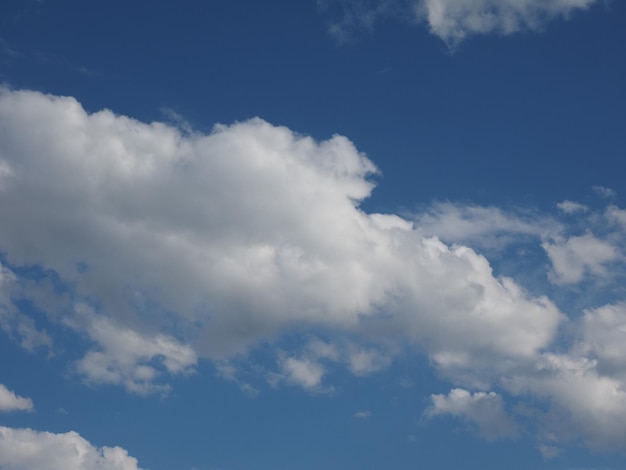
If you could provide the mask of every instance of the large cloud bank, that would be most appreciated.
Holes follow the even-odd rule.
[[[0,279],[0,325],[26,347],[53,347],[53,338],[16,306],[16,299],[27,298],[45,312],[49,320],[67,326],[90,340],[93,347],[75,361],[72,369],[89,382],[118,384],[135,393],[167,392],[167,375],[192,373],[199,357],[222,361],[287,332],[326,331],[349,339],[332,344],[314,340],[300,350],[278,352],[278,368],[271,379],[319,390],[327,367],[342,363],[352,374],[364,375],[386,367],[402,345],[423,349],[442,375],[460,387],[447,397],[435,395],[431,415],[450,414],[473,422],[484,436],[494,439],[499,429],[509,437],[516,428],[495,388],[519,398],[530,395],[552,404],[541,420],[545,435],[582,439],[594,447],[620,447],[626,435],[626,397],[623,372],[615,358],[622,338],[612,327],[623,323],[626,313],[620,304],[590,311],[573,328],[577,338],[567,352],[549,353],[566,318],[546,296],[532,296],[510,278],[495,276],[487,259],[463,244],[448,245],[435,236],[446,207],[430,215],[423,228],[394,214],[367,214],[359,206],[374,188],[368,177],[378,170],[346,137],[336,136],[320,142],[258,119],[213,128],[212,132],[186,134],[162,123],[147,124],[106,111],[88,114],[75,99],[4,89],[0,95],[0,245],[4,265]],[[582,262],[583,275],[606,262],[603,256],[580,259],[580,242],[545,238],[547,252],[559,261],[557,245],[570,252],[567,263]],[[500,213],[500,229],[533,236],[555,228],[549,223],[536,228]],[[45,274],[34,279],[19,273],[35,265]],[[451,209],[459,219],[483,212]],[[578,280],[563,277],[555,263],[554,278],[562,283]],[[220,361],[224,375],[234,379],[235,371]],[[488,422],[478,420],[483,407],[491,413]],[[479,232],[449,229],[450,236]]]

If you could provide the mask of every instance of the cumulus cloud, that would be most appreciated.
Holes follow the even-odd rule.
[[[586,310],[580,325],[580,342],[576,345],[580,353],[592,357],[598,361],[598,370],[610,376],[619,376],[626,381],[626,364],[624,360],[626,356],[626,303],[610,304]]]
[[[432,405],[426,410],[426,416],[431,417],[442,415],[450,415],[464,420],[474,427],[479,434],[486,439],[491,440],[514,437],[517,433],[517,427],[514,421],[509,417],[504,409],[504,404],[501,396],[493,392],[486,393],[482,392],[471,393],[466,390],[457,388],[450,391],[449,395],[431,395]]]
[[[320,364],[305,358],[288,357],[281,361],[282,378],[288,382],[302,387],[309,390],[319,389],[325,372],[324,367]]]
[[[505,413],[502,396],[483,391],[499,389],[517,397],[531,394],[550,404],[554,419],[545,425],[563,434],[578,427],[590,446],[623,444],[608,432],[592,434],[603,426],[619,434],[623,407],[623,380],[611,368],[612,340],[608,325],[621,325],[621,315],[589,310],[571,352],[559,355],[547,353],[566,318],[548,297],[531,295],[512,279],[495,275],[486,257],[464,244],[491,236],[490,247],[502,246],[506,237],[531,237],[543,240],[560,281],[572,282],[581,273],[603,273],[616,242],[587,235],[558,238],[564,228],[554,220],[529,213],[468,206],[439,205],[410,219],[393,214],[367,214],[360,205],[375,187],[369,178],[377,167],[344,136],[319,141],[257,118],[227,126],[221,124],[208,133],[182,131],[160,123],[147,124],[107,111],[88,114],[75,99],[4,89],[0,94],[0,226],[0,250],[7,273],[25,272],[19,267],[36,266],[64,286],[63,301],[54,301],[55,289],[22,289],[47,315],[48,321],[62,324],[91,341],[87,353],[75,359],[73,369],[89,383],[119,385],[136,394],[168,391],[167,376],[192,372],[199,357],[215,360],[220,375],[255,390],[239,377],[234,361],[264,341],[272,343],[288,332],[310,340],[302,346],[278,354],[276,371],[267,375],[270,381],[292,384],[314,392],[328,390],[324,381],[332,367],[344,367],[354,375],[367,375],[388,366],[404,345],[424,351],[442,376],[476,393],[460,389],[434,399],[430,414],[453,414],[471,423],[486,439],[513,435],[514,427]],[[6,275],[0,286],[0,305],[12,305],[9,284],[29,279]],[[612,224],[621,228],[621,208],[612,209]],[[567,394],[580,385],[583,395],[577,398]],[[600,396],[608,409],[593,401]],[[568,418],[571,426],[555,426]],[[312,332],[328,339],[310,339]]]
[[[180,329],[202,354],[214,357],[244,351],[257,341],[298,325],[314,324],[342,330],[358,328],[363,317],[380,318],[387,332],[408,332],[413,340],[431,343],[437,350],[492,351],[506,355],[526,355],[549,343],[562,316],[546,298],[532,299],[511,280],[494,278],[487,260],[466,247],[450,248],[433,237],[426,237],[395,214],[366,214],[357,207],[374,186],[366,177],[377,168],[343,136],[320,142],[258,119],[216,128],[209,135],[182,136],[176,129],[158,123],[146,124],[106,111],[88,115],[74,99],[48,96],[33,92],[4,90],[0,99],[0,121],[3,127],[0,154],[11,175],[2,185],[1,220],[0,248],[12,265],[40,264],[76,287],[75,296],[99,301],[99,314],[113,316],[122,328],[132,324],[163,325],[175,313]],[[106,342],[92,322],[85,327],[96,342]]]
[[[33,411],[34,409],[33,403],[31,399],[23,397],[17,395],[13,392],[8,389],[2,384],[0,384],[0,412],[21,411]]]
[[[30,429],[17,429],[0,426],[0,468],[11,470],[141,470],[136,459],[128,455],[127,451],[119,447],[108,447],[96,448],[75,432],[59,433],[40,432]]]

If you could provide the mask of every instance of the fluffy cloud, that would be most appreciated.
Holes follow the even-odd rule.
[[[411,339],[430,344],[438,353],[450,348],[468,354],[489,352],[511,356],[527,355],[549,343],[562,316],[546,298],[532,299],[511,280],[494,278],[487,260],[466,247],[450,247],[413,229],[411,223],[393,215],[364,213],[358,206],[374,187],[366,178],[377,168],[344,137],[336,136],[322,143],[257,119],[228,126],[217,126],[212,133],[184,137],[175,129],[157,123],[145,124],[104,111],[88,115],[74,99],[5,90],[0,98],[1,156],[9,175],[2,183],[1,218],[0,248],[12,265],[39,264],[75,287],[75,297],[98,300],[98,315],[113,316],[121,328],[154,327],[171,321],[173,312],[179,328],[203,355],[218,357],[246,350],[257,341],[298,325],[318,325],[338,329],[359,330],[362,318],[370,317],[390,336],[408,332]],[[103,322],[83,326],[94,341],[105,345]],[[109,372],[109,360],[95,353],[82,365]],[[116,348],[102,347],[108,359]],[[355,371],[365,363],[355,356]]]
[[[626,444],[626,392],[623,381],[616,376],[607,375],[599,370],[597,360],[574,354],[553,354],[545,353],[535,362],[534,367],[513,377],[505,378],[503,382],[508,391],[517,395],[527,394],[548,400],[551,406],[546,413],[540,414],[544,434],[557,437],[562,441],[583,439],[587,445],[598,450],[615,449],[624,449]]]
[[[617,249],[611,244],[598,238],[591,233],[550,242],[544,242],[543,246],[552,262],[553,269],[551,273],[551,280],[557,284],[572,284],[582,281],[587,273],[601,277],[607,276],[609,272],[606,268],[607,263],[615,261],[620,257]]]
[[[465,420],[474,427],[481,436],[489,440],[513,437],[517,434],[517,427],[515,423],[507,414],[504,409],[504,404],[501,396],[493,392],[486,393],[482,392],[471,393],[463,389],[452,389],[448,395],[431,395],[432,404],[426,412],[426,416],[431,417],[442,415],[448,415]]]
[[[13,392],[9,390],[2,384],[0,384],[0,412],[19,411],[33,411],[34,407],[31,399],[22,397],[17,395]]]
[[[168,391],[165,376],[192,372],[199,356],[217,361],[219,373],[254,394],[255,388],[239,378],[231,362],[263,341],[277,341],[285,331],[309,337],[313,331],[330,340],[313,339],[297,350],[281,351],[271,381],[289,383],[313,391],[325,391],[324,379],[331,367],[341,365],[355,375],[366,375],[386,367],[405,344],[425,351],[439,372],[458,386],[479,391],[454,390],[449,396],[434,396],[430,415],[449,413],[469,421],[487,439],[513,434],[514,427],[505,414],[501,396],[483,391],[497,388],[520,398],[528,393],[549,403],[553,412],[545,426],[565,436],[568,429],[579,429],[589,445],[621,446],[610,433],[594,432],[602,427],[620,433],[623,382],[611,362],[612,326],[621,324],[621,315],[590,310],[569,354],[547,354],[566,318],[548,297],[531,295],[512,279],[495,276],[488,259],[463,244],[493,236],[487,247],[501,247],[506,237],[528,237],[543,241],[557,273],[565,260],[594,275],[609,265],[603,249],[616,243],[586,236],[557,238],[563,231],[562,225],[549,218],[488,208],[439,205],[411,220],[392,214],[368,214],[359,206],[374,188],[368,176],[378,170],[346,137],[336,136],[321,142],[258,119],[217,127],[208,133],[184,133],[160,123],[147,124],[106,111],[88,114],[75,99],[4,89],[0,95],[0,250],[4,267],[0,303],[15,311],[8,285],[22,283],[20,294],[46,312],[48,320],[68,326],[91,342],[91,348],[74,362],[74,370],[91,383],[116,384],[138,394]],[[15,275],[23,266],[35,266],[64,286],[63,294]],[[621,209],[614,208],[604,218],[620,228]],[[579,386],[585,392],[577,398],[567,393]],[[559,250],[577,255],[559,256]]]
[[[323,376],[325,372],[324,367],[318,363],[312,361],[308,359],[301,359],[293,357],[288,357],[283,360],[281,366],[282,368],[283,378],[289,382],[310,390],[318,389],[322,381]]]
[[[97,345],[99,349],[90,351],[75,364],[76,371],[84,376],[88,382],[104,384],[121,384],[129,391],[138,394],[169,391],[169,385],[155,383],[160,373],[156,366],[160,362],[167,373],[173,374],[190,373],[197,360],[196,354],[190,347],[162,334],[155,335],[151,337],[128,328],[120,327],[109,319],[96,316],[89,306],[79,305],[76,308],[77,315],[66,320],[66,324],[80,331],[86,331],[89,336]]]
[[[580,326],[580,342],[576,345],[580,353],[595,358],[598,362],[598,370],[610,376],[619,376],[626,381],[626,364],[624,360],[626,356],[626,303],[610,304],[585,311]]]
[[[63,433],[59,434],[35,431],[31,429],[16,429],[0,426],[0,468],[11,470],[140,470],[136,459],[128,455],[127,451],[119,447],[108,447],[96,448],[78,434],[74,432]]]

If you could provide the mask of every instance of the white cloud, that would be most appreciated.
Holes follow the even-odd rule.
[[[448,243],[461,243],[483,249],[498,249],[522,237],[543,237],[555,234],[562,230],[561,225],[547,217],[540,217],[536,214],[510,211],[506,211],[496,207],[490,207],[439,202],[433,204],[415,216],[415,224],[425,236],[436,236]]]
[[[611,376],[619,376],[626,381],[626,364],[624,360],[626,356],[626,303],[610,304],[593,309],[586,310],[580,324],[580,341],[577,345],[578,351],[585,355],[590,355],[598,361],[598,369]]]
[[[46,432],[40,432],[29,429],[16,429],[0,426],[0,468],[8,470],[139,470],[137,459],[129,456],[126,450],[119,447],[108,447],[96,448],[74,431],[58,434]]]
[[[282,371],[284,378],[286,381],[304,388],[310,390],[318,389],[320,387],[325,371],[324,367],[320,364],[307,359],[301,359],[293,357],[288,357],[283,360],[281,364]]]
[[[430,27],[432,33],[438,36],[450,45],[455,45],[470,36],[495,33],[506,35],[526,30],[538,30],[549,20],[559,17],[567,17],[576,10],[583,10],[594,4],[598,0],[422,0],[416,3],[416,8],[419,15],[426,19]]]
[[[319,339],[314,339],[308,342],[305,349],[313,357],[317,359],[324,359],[334,361],[336,362],[340,360],[341,356],[341,352],[339,350],[335,345],[326,342]]]
[[[610,222],[615,223],[619,225],[624,229],[626,229],[626,210],[622,209],[612,205],[607,208],[606,212],[606,216]]]
[[[33,403],[31,399],[23,397],[17,395],[13,392],[9,390],[2,384],[0,384],[0,412],[21,411],[33,411],[34,409]]]
[[[377,168],[344,137],[336,136],[322,143],[257,119],[221,127],[206,135],[182,136],[176,129],[157,123],[147,125],[106,111],[88,115],[74,99],[47,96],[33,92],[4,90],[0,98],[0,120],[7,133],[0,143],[0,153],[15,175],[2,189],[0,248],[13,265],[40,264],[76,287],[76,295],[98,301],[99,315],[114,317],[119,328],[153,330],[171,323],[172,313],[198,352],[217,358],[246,350],[262,338],[270,338],[291,326],[312,325],[355,331],[368,316],[378,322],[377,337],[409,333],[410,338],[444,350],[524,356],[549,343],[562,316],[546,298],[532,299],[511,280],[494,278],[487,260],[465,247],[450,248],[412,228],[411,223],[391,214],[366,215],[358,206],[374,187],[366,176]],[[126,383],[101,351],[86,356],[80,369],[105,382]],[[88,334],[108,352],[106,331],[109,323],[87,323]],[[124,375],[149,377],[154,371],[143,367]],[[158,350],[140,353],[147,359]]]
[[[191,373],[197,361],[196,353],[188,346],[181,344],[174,339],[161,334],[150,336],[145,335],[131,329],[117,326],[112,320],[98,316],[88,307],[84,305],[76,306],[77,316],[66,321],[67,324],[77,329],[86,331],[91,339],[97,344],[98,349],[89,351],[84,357],[75,363],[75,370],[91,383],[123,385],[128,391],[142,395],[158,392],[164,393],[169,390],[169,385],[155,383],[161,373],[158,364],[169,374]]]
[[[372,412],[368,410],[360,410],[362,411],[358,411],[353,414],[352,417],[356,419],[368,419],[372,416]]]
[[[391,363],[391,358],[385,354],[373,349],[353,349],[348,354],[347,360],[349,369],[354,375],[361,376],[367,375],[385,368]]]
[[[571,354],[555,354],[545,353],[538,358],[533,368],[523,373],[518,372],[515,376],[506,378],[503,382],[508,391],[517,395],[530,394],[535,397],[545,399],[551,404],[542,423],[545,432],[557,438],[561,441],[575,440],[582,437],[587,445],[598,450],[615,449],[624,449],[626,445],[626,390],[623,382],[619,378],[601,374],[598,369],[596,360]]]
[[[562,239],[554,241],[546,241],[542,245],[549,257],[552,264],[551,281],[557,284],[573,284],[582,281],[587,273],[601,277],[609,275],[605,265],[620,258],[618,250],[611,244],[598,238],[591,233],[580,236],[573,236],[567,239]]]
[[[495,276],[487,259],[462,243],[492,236],[489,246],[502,246],[507,237],[529,236],[538,239],[560,233],[563,226],[545,217],[487,208],[440,205],[411,221],[393,214],[367,214],[359,205],[374,188],[368,177],[377,168],[343,136],[320,142],[258,119],[215,128],[210,134],[184,134],[161,123],[146,124],[105,111],[88,115],[74,99],[5,90],[0,95],[0,158],[11,173],[0,185],[0,249],[8,266],[40,265],[68,286],[79,310],[46,301],[51,291],[37,299],[39,307],[50,306],[49,319],[68,325],[93,343],[90,350],[75,362],[75,369],[91,383],[116,384],[138,394],[167,391],[166,376],[191,372],[199,355],[218,361],[220,374],[243,385],[229,361],[265,340],[272,342],[286,331],[310,339],[296,351],[283,351],[272,379],[321,392],[330,367],[345,367],[354,374],[364,375],[386,367],[401,347],[412,346],[426,352],[439,372],[458,386],[488,390],[498,387],[519,398],[528,393],[546,402],[555,420],[544,425],[563,436],[575,428],[594,447],[622,445],[611,433],[626,435],[621,425],[624,381],[608,368],[614,327],[620,324],[621,313],[606,321],[598,311],[588,310],[588,324],[579,331],[578,349],[562,356],[547,353],[566,318],[547,297],[534,297],[511,279]],[[565,282],[609,269],[614,240],[585,235],[544,242],[558,280]],[[499,394],[457,390],[434,399],[430,414],[453,414],[472,423],[487,439],[514,433]],[[0,303],[11,304],[11,298],[0,284]],[[330,340],[310,340],[312,331]],[[580,386],[582,397],[569,394]],[[35,290],[23,289],[23,295],[34,295]],[[458,244],[448,246],[439,236]]]
[[[426,416],[431,417],[442,415],[450,415],[464,420],[476,428],[477,432],[485,439],[491,440],[514,437],[517,433],[517,424],[505,413],[502,397],[494,392],[481,392],[471,393],[466,390],[457,388],[450,391],[448,395],[431,395],[432,405],[426,410]]]
[[[568,18],[576,11],[583,11],[596,4],[599,0],[333,0],[317,0],[325,11],[330,3],[338,3],[344,15],[330,24],[330,33],[342,43],[352,37],[354,31],[359,29],[372,30],[377,21],[383,18],[393,18],[411,22],[424,22],[428,24],[431,33],[439,37],[452,48],[467,38],[476,35],[498,34],[507,35],[530,30],[537,31],[542,29],[547,22],[556,18]]]
[[[572,214],[586,212],[590,209],[586,205],[572,201],[566,200],[557,204],[557,207],[563,212],[567,214]]]

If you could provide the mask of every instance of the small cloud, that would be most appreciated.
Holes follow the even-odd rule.
[[[563,212],[567,214],[571,214],[588,211],[588,206],[572,201],[567,200],[557,204],[557,208]]]
[[[356,412],[352,416],[352,418],[359,419],[368,419],[372,416],[372,412],[368,410],[364,410]]]
[[[282,361],[281,367],[283,375],[286,380],[291,383],[302,387],[308,390],[312,390],[317,388],[321,385],[322,379],[325,373],[325,369],[319,364],[307,359],[299,359],[294,357],[290,357]]]
[[[589,233],[582,236],[575,236],[568,239],[541,243],[552,264],[552,271],[548,274],[551,282],[558,285],[573,284],[580,282],[584,279],[586,274],[592,274],[603,278],[610,274],[605,265],[616,260],[619,256],[618,250],[611,244]]]
[[[504,408],[502,397],[494,392],[481,392],[471,393],[465,390],[457,388],[450,391],[448,395],[431,395],[432,405],[425,411],[425,416],[430,418],[442,415],[450,415],[458,419],[462,419],[475,428],[478,434],[485,439],[490,441],[498,439],[515,437],[518,431],[516,423],[508,416]]]
[[[549,460],[554,458],[563,453],[563,449],[562,449],[558,447],[546,445],[540,445],[539,444],[538,449],[541,453],[544,459]]]
[[[360,350],[356,350],[350,353],[348,359],[348,367],[353,374],[359,376],[365,376],[382,369],[386,367],[391,363],[391,359],[382,353],[373,349],[366,350],[365,348]]]
[[[8,389],[2,384],[0,384],[0,412],[23,411],[27,411],[31,412],[34,411],[34,406],[32,400],[29,398],[22,397],[17,395],[12,391]]]
[[[593,191],[600,196],[607,199],[613,198],[617,195],[616,191],[610,188],[597,185],[599,186],[593,186]]]

